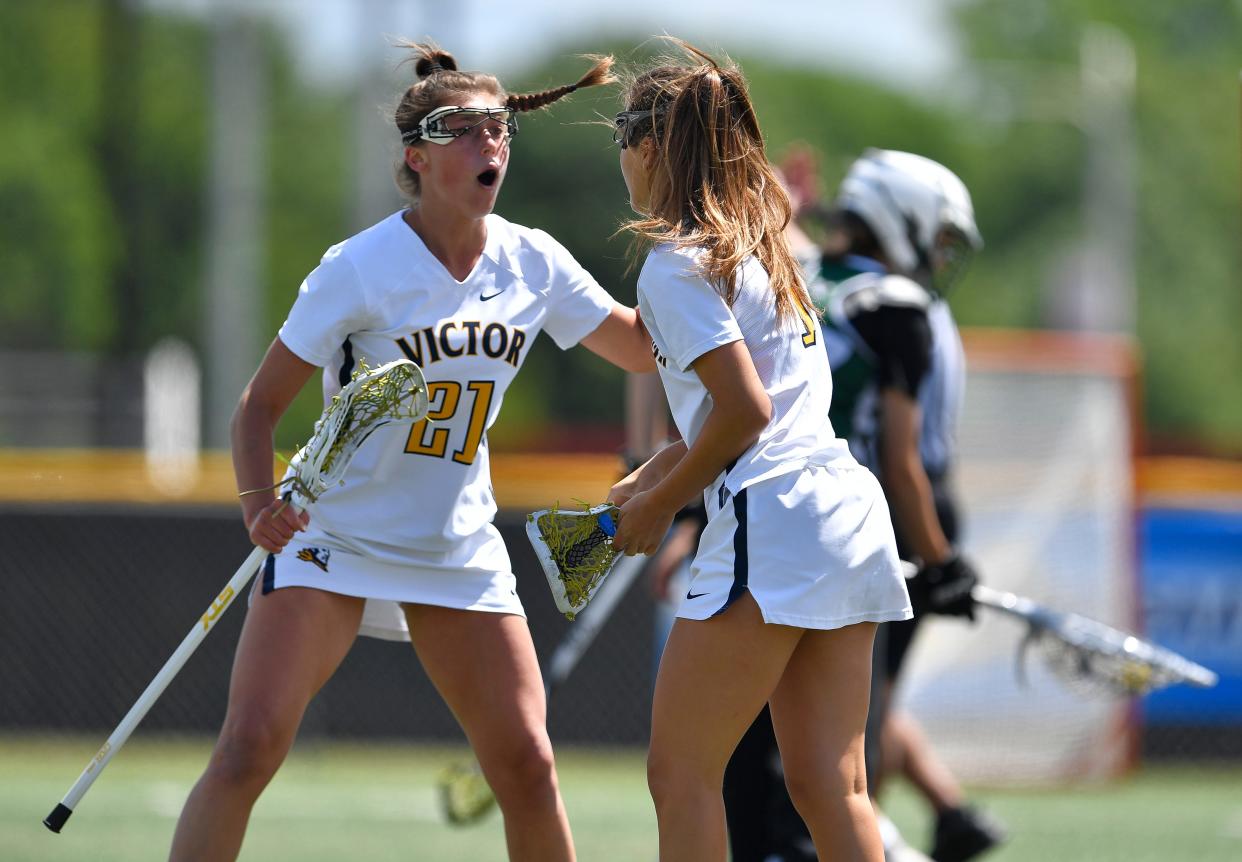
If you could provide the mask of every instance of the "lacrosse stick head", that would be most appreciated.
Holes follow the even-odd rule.
[[[496,805],[496,798],[477,764],[459,764],[450,764],[437,776],[437,789],[441,810],[446,820],[451,824],[461,826],[468,825],[482,819]]]
[[[616,507],[606,504],[580,511],[565,511],[554,508],[531,513],[527,519],[527,534],[546,576],[558,610],[571,620],[582,611],[622,556],[613,546],[617,513]]]
[[[1034,650],[1051,671],[1071,689],[1085,695],[1138,696],[1175,684],[1188,684],[1200,687],[1213,687],[1218,680],[1215,673],[1173,651],[1131,634],[1078,614],[1055,611],[1024,597],[978,585],[972,591],[972,597],[978,603],[1018,617],[1027,624],[1027,633],[1019,648],[1019,679],[1024,678],[1023,663],[1028,652]]]
[[[1204,687],[1216,685],[1216,674],[1176,653],[1136,636],[1076,614],[1049,612],[1044,627],[1033,631],[1031,648],[1037,651],[1047,667],[1071,689],[1086,695],[1140,696],[1171,685],[1184,683]]]
[[[334,397],[316,423],[311,438],[291,460],[292,476],[285,481],[291,483],[296,504],[303,508],[312,503],[330,486],[340,482],[350,461],[361,445],[376,429],[394,422],[416,422],[426,417],[429,407],[426,382],[419,366],[407,359],[400,359],[372,369],[363,362],[347,384]]]

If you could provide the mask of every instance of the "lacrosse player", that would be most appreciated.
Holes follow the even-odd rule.
[[[406,90],[393,117],[405,148],[396,179],[412,204],[330,250],[303,283],[286,321],[240,400],[232,426],[234,464],[241,491],[243,512],[251,540],[271,553],[258,581],[237,650],[224,725],[208,768],[191,793],[177,826],[171,858],[198,861],[236,858],[253,803],[284,760],[309,700],[335,671],[358,633],[410,640],[429,677],[461,724],[503,811],[509,859],[545,862],[575,857],[545,725],[544,688],[508,554],[495,526],[486,432],[538,332],[545,330],[564,350],[578,343],[632,372],[653,370],[649,344],[634,309],[619,306],[553,238],[491,214],[507,169],[518,113],[542,107],[579,88],[610,81],[611,59],[600,60],[578,83],[535,95],[508,95],[491,74],[458,71],[452,56],[430,45],[412,45],[418,81]],[[312,519],[294,514],[271,490],[273,428],[304,383],[321,368],[325,399],[331,397],[361,361],[373,366],[404,356],[421,365],[427,379],[432,422],[379,430],[349,467],[343,484],[321,495]]]
[[[651,247],[638,279],[639,305],[681,442],[670,445],[612,488],[612,500],[621,506],[614,545],[628,553],[654,553],[679,508],[701,496],[708,518],[657,677],[647,775],[657,814],[661,860],[725,860],[727,844],[721,783],[728,756],[756,714],[769,701],[787,763],[789,785],[821,858],[880,861],[883,848],[865,788],[863,740],[875,624],[912,616],[881,486],[833,433],[827,414],[831,388],[822,334],[783,231],[792,212],[767,156],[742,73],[675,39],[684,57],[644,70],[627,89],[614,131],[631,206],[640,217],[627,227]]]
[[[868,790],[877,798],[886,771],[904,773],[928,800],[937,816],[930,854],[936,862],[963,862],[1004,840],[1003,830],[989,817],[965,805],[960,787],[909,714],[890,710],[892,690],[921,618],[928,612],[974,618],[969,589],[978,581],[972,567],[955,551],[959,517],[947,480],[954,455],[954,429],[963,389],[965,367],[961,341],[944,295],[981,244],[969,193],[957,175],[932,160],[904,152],[869,150],[852,165],[841,185],[830,220],[830,253],[825,257],[820,299],[824,306],[825,342],[834,379],[832,426],[849,439],[854,454],[880,476],[893,517],[901,556],[921,567],[909,584],[915,619],[885,624],[877,632],[876,671],[868,724]],[[770,720],[761,714],[731,762],[726,779],[726,797],[736,862],[749,862],[776,857],[789,862],[810,858],[801,825],[787,814],[790,807],[782,781],[771,775],[778,758]],[[909,849],[895,827],[881,819],[888,858],[927,858]]]

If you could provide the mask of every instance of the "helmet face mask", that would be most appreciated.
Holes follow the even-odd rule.
[[[968,237],[955,227],[945,227],[939,232],[930,255],[931,288],[942,297],[957,283],[968,268],[975,254],[975,246]]]
[[[516,136],[518,129],[515,112],[507,107],[476,108],[449,105],[440,107],[428,113],[415,128],[401,135],[403,143],[408,146],[423,141],[440,145],[446,145],[479,129],[493,129],[506,141]]]
[[[974,219],[973,209],[968,190],[957,176],[942,165],[924,157],[897,151],[869,149],[851,167],[842,183],[836,203],[837,208],[854,213],[870,228],[881,248],[891,271],[930,282],[929,287],[942,294],[959,277],[972,255],[982,244]]]

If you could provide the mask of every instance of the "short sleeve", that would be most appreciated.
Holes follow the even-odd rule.
[[[278,334],[282,342],[297,356],[307,362],[322,367],[327,365],[349,335],[367,329],[369,319],[365,294],[354,267],[337,247],[324,255],[319,266],[309,274],[300,286],[297,298]]]
[[[539,232],[547,244],[550,273],[550,284],[548,312],[543,327],[561,349],[573,347],[602,323],[617,303],[576,260],[566,249],[548,235]]]
[[[930,368],[932,347],[932,334],[926,311],[920,307],[882,306],[858,315],[851,322],[876,356],[878,367],[878,383],[881,388],[897,389],[912,398],[917,398],[920,385]]]
[[[639,291],[641,312],[658,350],[681,370],[687,370],[699,357],[713,349],[742,339],[743,335],[735,317],[720,292],[702,276],[693,257],[673,250],[657,249],[651,252],[639,277]]]

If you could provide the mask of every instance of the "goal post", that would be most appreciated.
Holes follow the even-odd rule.
[[[959,457],[953,480],[962,509],[962,547],[989,586],[1026,595],[1054,608],[1070,610],[1134,632],[1140,627],[1136,570],[1135,455],[1138,444],[1138,355],[1130,338],[1101,334],[988,330],[964,330],[968,375],[958,435]],[[955,773],[965,781],[986,784],[1049,784],[1119,775],[1133,762],[1138,738],[1134,705],[1125,701],[1089,699],[1067,689],[1042,666],[1034,652],[1021,662],[1018,656],[1024,629],[1014,621],[981,611],[975,624],[934,618],[922,627],[898,688],[898,702],[912,711]]]

